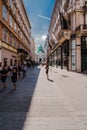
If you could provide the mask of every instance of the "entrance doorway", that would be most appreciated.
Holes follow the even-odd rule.
[[[68,67],[69,61],[68,62],[69,58],[68,60],[69,54],[69,41],[67,40],[63,43],[62,48],[62,68],[64,68],[68,70],[69,68],[68,69],[69,65]]]
[[[81,52],[82,56],[81,54],[82,58],[81,56],[82,59],[81,62],[82,60],[82,71],[83,71],[87,70],[87,36],[83,36],[82,38],[81,36]]]

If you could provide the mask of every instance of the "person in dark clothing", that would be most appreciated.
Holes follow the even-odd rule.
[[[6,68],[4,66],[0,72],[1,78],[2,84],[3,82],[3,87],[6,88],[6,79],[8,75],[8,72]]]
[[[27,65],[26,64],[22,65],[22,66],[23,78],[25,78],[26,77]]]
[[[47,79],[49,79],[48,73],[49,71],[49,65],[47,63],[46,67],[46,71]]]
[[[17,68],[15,67],[13,67],[12,72],[12,77],[11,77],[14,89],[16,90],[16,86],[17,78]]]

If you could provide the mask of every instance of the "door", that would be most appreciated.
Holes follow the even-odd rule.
[[[81,47],[82,59],[82,71],[83,71],[87,70],[87,36],[83,37],[81,39],[82,44],[81,42]]]

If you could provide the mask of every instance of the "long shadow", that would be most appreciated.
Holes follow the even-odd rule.
[[[70,77],[66,75],[62,75],[62,77],[66,78]]]
[[[49,80],[47,81],[54,82],[52,79],[47,79]]]
[[[30,109],[32,99],[34,92],[37,82],[40,71],[40,68],[37,67],[33,68],[28,68],[27,74],[26,78],[25,78],[22,80],[18,80],[17,87],[17,89],[16,90],[11,92],[12,88],[13,90],[12,84],[9,78],[7,81],[7,85],[8,85],[6,89],[1,93],[0,94],[0,130],[23,130],[24,125],[26,118],[28,111],[29,113],[29,107]],[[1,88],[1,82],[0,84],[0,90]]]

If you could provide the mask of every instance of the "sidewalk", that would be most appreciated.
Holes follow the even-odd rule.
[[[50,67],[49,78],[51,79],[47,81],[45,71],[45,67],[39,67],[37,68],[29,68],[27,72],[27,76],[24,80],[18,81],[17,90],[12,93],[9,92],[12,88],[10,81],[9,82],[8,88],[3,92],[5,93],[0,93],[0,130],[87,130],[87,102],[86,104],[87,98],[87,76],[82,74],[75,73],[66,71],[67,70],[62,70],[58,68],[54,68]]]

